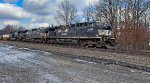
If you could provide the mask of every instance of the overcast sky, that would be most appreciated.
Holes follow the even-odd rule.
[[[56,16],[56,12],[58,4],[60,4],[62,0],[0,0],[0,27],[1,27],[8,24],[21,25],[23,25],[29,28],[37,26],[48,26],[50,24],[56,24],[55,20],[54,19],[55,14]],[[78,9],[80,14],[81,14],[82,9],[87,6],[90,0],[70,0],[70,2],[74,3],[74,5],[75,3]]]

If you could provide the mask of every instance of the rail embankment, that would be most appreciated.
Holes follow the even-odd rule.
[[[122,53],[112,52],[97,50],[92,50],[80,48],[65,47],[61,46],[45,44],[31,43],[24,42],[8,41],[1,41],[0,39],[0,43],[8,44],[10,45],[14,45],[19,47],[28,48],[32,49],[45,51],[55,53],[59,53],[66,56],[70,57],[74,57],[76,58],[80,57],[84,58],[91,57],[87,59],[89,59],[93,61],[95,60],[96,61],[101,60],[108,61],[108,59],[110,63],[113,63],[118,65],[133,67],[137,69],[139,69],[144,68],[142,69],[143,71],[146,67],[150,73],[150,55],[148,56],[141,55],[136,54]],[[132,64],[136,64],[136,65],[132,65]],[[136,66],[137,64],[139,66]]]

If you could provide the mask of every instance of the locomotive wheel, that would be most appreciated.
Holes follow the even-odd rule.
[[[81,47],[85,47],[86,45],[83,43],[80,44]]]
[[[93,44],[93,47],[96,48],[97,46],[97,44]]]
[[[110,41],[110,45],[113,46],[114,46],[118,43],[116,41],[111,39]]]
[[[84,41],[80,41],[79,44],[80,47],[85,47],[86,46]]]
[[[108,47],[107,46],[103,46],[100,48],[104,49],[108,49]]]
[[[47,40],[46,43],[49,44],[50,44],[49,40]]]

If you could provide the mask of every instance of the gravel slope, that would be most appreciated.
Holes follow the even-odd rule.
[[[32,49],[41,50],[49,52],[54,52],[66,54],[69,56],[87,56],[91,57],[98,58],[110,59],[118,61],[127,62],[131,64],[143,65],[144,66],[150,67],[150,56],[144,56],[140,55],[142,56],[137,55],[139,56],[128,54],[124,54],[114,53],[102,51],[93,51],[85,49],[80,49],[68,47],[63,47],[50,45],[38,44],[34,43],[18,42],[12,41],[14,42],[10,41],[0,41],[0,43],[3,43],[11,45],[15,45],[19,47],[23,47]]]

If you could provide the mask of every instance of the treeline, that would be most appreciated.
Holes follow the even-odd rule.
[[[4,26],[4,28],[0,30],[0,35],[10,34],[12,32],[16,31],[25,30],[25,28],[20,26],[9,25],[5,25],[7,26]]]
[[[138,50],[144,50],[148,48],[150,37],[149,27],[150,17],[150,1],[148,0],[100,0],[98,4],[95,7],[97,10],[99,16],[98,17],[100,21],[106,20],[105,21],[106,23],[110,23],[112,26],[114,30],[115,33],[116,31],[116,35],[117,39],[118,47],[120,50],[129,50],[133,51]]]

